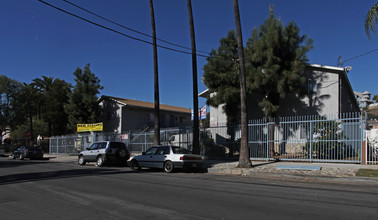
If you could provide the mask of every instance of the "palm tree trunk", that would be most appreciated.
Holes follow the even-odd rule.
[[[29,115],[29,125],[30,135],[29,146],[32,146],[34,141],[34,136],[33,125],[33,121],[32,112],[30,112]]]
[[[252,165],[249,156],[248,144],[247,129],[247,117],[246,94],[245,70],[244,53],[242,35],[240,17],[239,11],[238,0],[233,0],[233,3],[235,19],[237,39],[239,59],[239,66],[240,70],[239,74],[240,86],[241,120],[241,139],[240,152],[238,168],[244,168],[251,167]]]
[[[153,0],[149,0],[151,19],[152,30],[153,42],[153,47],[154,77],[154,110],[155,108],[154,115],[154,145],[160,145],[160,112],[159,91],[158,70],[157,49],[156,37],[155,20],[153,2]]]
[[[197,154],[201,153],[200,152],[199,139],[199,120],[197,114],[199,108],[198,107],[198,92],[197,71],[197,65],[196,48],[195,35],[193,17],[191,0],[187,0],[189,19],[190,29],[191,43],[192,53],[192,57],[193,87],[193,114],[194,112],[193,121],[193,146],[192,153]]]

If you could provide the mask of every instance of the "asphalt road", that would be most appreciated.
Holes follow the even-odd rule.
[[[378,219],[378,190],[376,186],[301,182],[294,182],[270,179],[260,179],[244,176],[222,176],[204,173],[190,173],[180,172],[169,174],[154,170],[143,170],[139,172],[133,172],[127,167],[108,167],[100,168],[90,164],[83,166],[71,163],[59,163],[46,160],[41,161],[33,160],[18,161],[7,158],[0,158],[0,219],[178,219]]]

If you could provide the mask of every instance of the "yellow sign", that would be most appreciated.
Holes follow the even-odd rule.
[[[101,121],[100,123],[88,124],[77,124],[77,132],[81,132],[96,131],[102,131],[103,129],[103,124]]]

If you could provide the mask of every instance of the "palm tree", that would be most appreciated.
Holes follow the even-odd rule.
[[[365,18],[365,22],[364,27],[365,25],[365,31],[367,35],[369,38],[370,40],[370,32],[374,32],[372,33],[377,34],[376,31],[376,23],[378,19],[378,3],[377,3],[371,7],[368,12]]]
[[[238,48],[239,60],[239,68],[240,92],[241,118],[241,135],[240,152],[238,168],[247,168],[252,166],[249,156],[248,144],[247,129],[248,124],[247,123],[247,118],[246,95],[246,91],[245,70],[245,66],[244,53],[242,35],[240,17],[239,11],[238,0],[233,0],[234,13],[235,17],[236,31]]]
[[[34,79],[33,81],[33,85],[37,87],[39,91],[42,95],[37,104],[37,108],[39,116],[40,119],[41,117],[40,115],[43,110],[43,106],[45,106],[45,110],[47,108],[46,105],[48,106],[49,96],[49,94],[53,87],[55,82],[54,77],[50,77],[42,76],[42,79],[38,78]],[[52,136],[52,118],[50,117],[43,117],[48,120],[47,121],[48,125],[48,136]],[[47,113],[48,116],[50,114],[48,113]],[[46,114],[46,110],[45,113]]]
[[[24,83],[22,87],[22,90],[19,102],[21,102],[17,104],[19,104],[25,118],[29,120],[30,141],[30,145],[32,145],[34,141],[33,117],[35,115],[36,111],[37,102],[38,98],[40,95],[35,85],[31,83],[31,84]]]
[[[154,109],[155,107],[154,116],[154,145],[159,145],[160,143],[160,120],[159,91],[158,70],[157,49],[156,37],[155,20],[153,2],[153,0],[149,0],[151,19],[152,30],[153,42],[153,50],[154,70]]]
[[[39,91],[41,94],[40,98],[38,101],[37,106],[37,110],[38,118],[41,119],[41,114],[43,110],[44,109],[42,109],[45,104],[44,102],[47,101],[46,98],[47,97],[49,92],[53,86],[55,81],[54,82],[54,77],[50,77],[42,76],[42,79],[38,78],[34,79],[32,84],[37,87]]]
[[[199,140],[199,120],[197,115],[198,107],[198,92],[197,71],[197,65],[196,48],[195,35],[193,17],[191,0],[187,0],[189,19],[190,28],[191,44],[192,52],[192,56],[193,88],[193,114],[194,112],[193,121],[193,147],[192,151],[195,155],[200,153]]]

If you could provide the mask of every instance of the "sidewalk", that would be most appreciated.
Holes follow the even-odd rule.
[[[78,155],[64,154],[44,154],[44,158],[45,158],[52,162],[71,162],[73,163],[78,161]]]
[[[373,169],[378,170],[378,165],[343,164],[331,163],[316,163],[294,162],[280,162],[252,161],[253,167],[251,168],[236,168],[238,164],[238,161],[231,162],[223,161],[205,161],[208,168],[208,173],[217,174],[238,175],[265,178],[287,179],[307,181],[330,182],[339,182],[350,183],[357,182],[378,185],[378,178],[371,177],[359,177],[355,175],[359,169]]]

